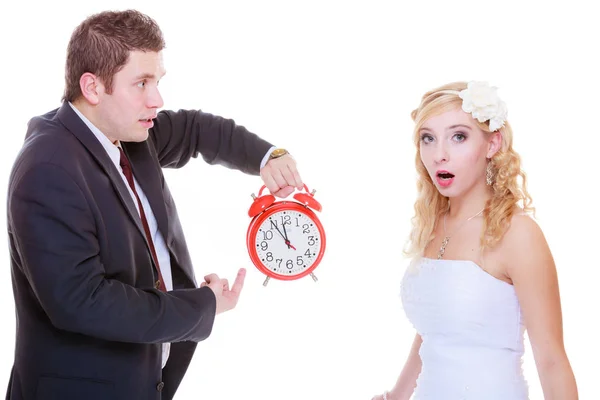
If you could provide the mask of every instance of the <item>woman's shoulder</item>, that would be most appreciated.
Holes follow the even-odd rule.
[[[518,241],[524,239],[529,239],[533,235],[543,235],[541,228],[535,219],[534,215],[530,212],[526,211],[519,207],[515,207],[515,210],[510,218],[509,225],[505,235],[508,241]]]
[[[534,256],[547,256],[549,252],[547,241],[540,226],[532,214],[521,209],[513,214],[510,220],[509,226],[501,242],[503,258],[508,266],[513,266],[519,264],[524,260]]]

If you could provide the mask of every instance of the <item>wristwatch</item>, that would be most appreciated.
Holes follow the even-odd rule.
[[[273,150],[269,156],[269,160],[278,158],[290,153],[286,149],[280,148],[276,148],[278,149]]]

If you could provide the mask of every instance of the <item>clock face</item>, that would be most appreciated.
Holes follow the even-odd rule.
[[[303,272],[313,264],[319,255],[321,248],[322,238],[317,225],[308,215],[298,211],[286,210],[276,212],[266,218],[258,228],[254,244],[259,258],[264,266],[269,270],[280,275],[294,276]]]

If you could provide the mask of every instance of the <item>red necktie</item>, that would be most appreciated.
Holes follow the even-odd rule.
[[[118,147],[120,152],[120,165],[127,180],[137,200],[139,208],[141,220],[151,252],[151,254],[157,267],[158,275],[159,280],[155,283],[155,287],[163,291],[166,291],[166,287],[161,273],[155,249],[148,224],[142,204],[135,188],[132,170],[129,161],[126,156],[121,147]]]

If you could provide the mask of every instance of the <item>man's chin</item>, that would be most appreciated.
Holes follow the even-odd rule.
[[[143,142],[148,139],[149,133],[148,129],[144,129],[137,132],[136,133],[134,136],[130,137],[129,141],[134,142]]]

